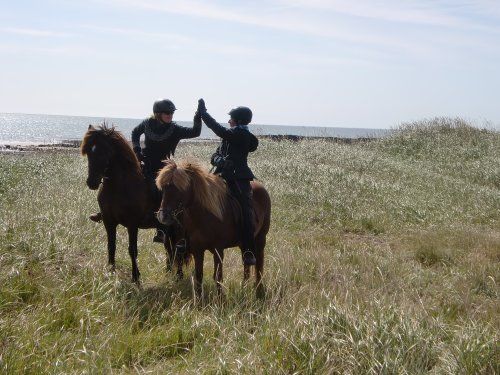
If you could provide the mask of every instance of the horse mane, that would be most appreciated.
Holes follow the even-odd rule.
[[[227,186],[222,178],[216,175],[210,173],[196,161],[187,159],[182,160],[177,163],[171,159],[164,161],[165,165],[158,174],[156,181],[156,185],[160,190],[167,185],[172,184],[179,190],[184,191],[190,187],[188,186],[193,186],[194,200],[212,214],[221,220],[223,219],[224,205],[227,194]]]
[[[91,125],[89,126],[88,130],[84,136],[81,146],[81,154],[86,156],[99,139],[104,139],[109,140],[109,144],[113,146],[118,153],[132,169],[141,174],[141,169],[140,164],[135,154],[126,139],[121,132],[116,130],[114,126],[109,127],[105,120],[102,124],[95,127]]]

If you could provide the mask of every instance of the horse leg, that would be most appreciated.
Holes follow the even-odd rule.
[[[165,237],[165,241],[164,245],[166,249],[167,253],[167,270],[170,271],[173,269],[173,265],[176,264],[177,266],[177,271],[176,275],[178,280],[182,280],[184,276],[183,271],[183,267],[185,254],[178,254],[176,246],[179,236],[174,226],[165,226],[164,229],[166,234]]]
[[[138,251],[137,245],[138,229],[137,227],[128,227],[129,243],[129,253],[132,263],[132,281],[138,283],[140,274],[138,267],[137,261]]]
[[[195,265],[195,277],[194,284],[195,292],[197,297],[200,297],[202,293],[203,269],[204,257],[204,250],[195,250],[197,251],[193,251],[194,255]]]
[[[174,235],[171,230],[167,227],[163,227],[162,230],[163,230],[165,234],[164,239],[164,246],[166,253],[166,266],[167,272],[172,271],[174,262],[174,248],[175,240]]]
[[[178,254],[177,252],[175,244],[174,246],[174,257],[176,261],[177,265],[177,278],[178,280],[182,280],[184,276],[183,271],[183,267],[185,254]]]
[[[246,265],[244,265],[243,280],[244,283],[247,282],[250,276],[250,266]],[[240,247],[241,253],[243,257],[244,250],[245,252],[246,250],[242,247]]]
[[[223,271],[222,269],[224,254],[224,249],[219,250],[215,249],[213,254],[214,258],[214,272],[213,277],[216,284],[216,287],[217,293],[220,297],[222,294]]]
[[[116,241],[116,232],[117,224],[113,223],[111,223],[105,220],[104,223],[107,235],[108,260],[108,264],[110,267],[112,272],[116,271],[115,270],[115,263]]]

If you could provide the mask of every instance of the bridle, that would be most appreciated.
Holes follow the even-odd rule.
[[[102,177],[100,183],[101,185],[105,180],[109,180],[110,178],[109,174],[111,161],[112,157],[108,157],[110,158],[107,158],[103,171]],[[94,152],[96,146],[95,144],[92,148],[92,152]]]
[[[183,204],[180,200],[177,205],[174,209],[171,210],[169,214],[174,221],[180,226],[182,226],[181,222],[182,218],[180,218],[184,213],[190,206],[193,198],[191,192],[191,194],[186,203],[187,204]],[[160,207],[156,214],[163,214],[165,215],[167,210]],[[164,185],[162,190],[169,186],[171,184]]]
[[[178,217],[184,213],[185,208],[181,201],[179,202],[176,208],[170,211],[168,214],[180,227],[181,223]],[[156,213],[157,215],[160,214],[166,215],[167,213],[166,212],[167,210],[160,207],[158,211]]]

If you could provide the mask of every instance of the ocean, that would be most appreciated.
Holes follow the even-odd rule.
[[[143,119],[119,118],[111,118],[57,115],[27,114],[0,113],[0,145],[23,145],[46,144],[55,144],[67,141],[81,140],[89,124],[97,125],[106,120],[107,124],[112,124],[129,139],[133,128],[140,123]],[[374,129],[352,128],[305,126],[267,125],[251,124],[251,130],[255,135],[289,135],[311,137],[331,137],[348,138],[383,137],[389,133],[390,129]],[[200,139],[213,139],[217,138],[210,129],[203,125]],[[183,121],[176,121],[179,125],[191,127],[193,122]]]

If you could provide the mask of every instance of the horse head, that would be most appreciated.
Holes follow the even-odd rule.
[[[162,191],[162,201],[157,216],[158,220],[163,224],[170,225],[180,220],[180,215],[185,211],[195,207],[199,209],[208,211],[218,219],[222,221],[224,202],[227,192],[226,185],[220,177],[211,174],[197,163],[190,160],[183,160],[178,164],[172,160],[166,160],[165,165],[159,173],[156,182],[157,187]]]
[[[88,176],[86,182],[88,187],[92,190],[96,190],[112,165],[113,161],[120,157],[124,161],[123,166],[130,165],[136,170],[140,170],[140,165],[134,153],[121,133],[115,130],[114,126],[109,127],[104,123],[96,128],[90,124],[82,142],[81,149],[82,155],[86,155],[88,160]]]
[[[160,223],[167,225],[171,225],[180,220],[180,215],[183,211],[185,207],[189,206],[192,199],[192,195],[191,180],[187,172],[183,169],[178,167],[176,163],[172,160],[165,160],[165,165],[160,172],[156,180],[156,184],[158,188],[162,193],[162,199],[159,210],[157,213],[157,218]]]
[[[88,187],[92,190],[96,190],[99,186],[107,170],[114,155],[114,150],[110,143],[106,134],[109,134],[114,131],[114,127],[109,128],[104,124],[96,128],[90,125],[84,137],[81,147],[81,151],[82,155],[86,155],[88,160],[88,176],[86,182]]]

